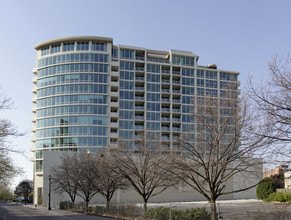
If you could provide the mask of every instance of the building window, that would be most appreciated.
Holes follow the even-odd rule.
[[[77,49],[78,51],[83,50],[89,50],[89,42],[78,42],[77,45]]]
[[[92,42],[92,51],[107,51],[107,44],[105,43]]]
[[[63,46],[63,52],[70,51],[74,51],[74,47],[75,43],[73,42],[71,43],[64,43]]]
[[[133,60],[135,56],[134,57],[134,52],[133,50],[129,50],[121,49],[120,52],[120,59],[128,59]]]
[[[50,51],[49,52],[49,47],[45,47],[47,48],[42,48],[41,51],[41,56],[43,56],[48,55]]]

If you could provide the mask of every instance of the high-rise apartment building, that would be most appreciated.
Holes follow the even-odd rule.
[[[201,100],[207,96],[223,98],[230,89],[237,93],[239,84],[237,80],[238,72],[218,70],[216,65],[198,66],[199,57],[191,52],[175,50],[164,51],[152,50],[140,47],[113,45],[113,39],[102,37],[69,37],[46,41],[35,46],[37,53],[37,65],[33,72],[35,76],[32,81],[36,85],[32,91],[36,95],[33,99],[35,106],[32,110],[35,115],[32,120],[35,124],[32,130],[34,134],[33,139],[34,165],[35,201],[41,205],[43,181],[43,151],[90,151],[95,152],[102,147],[116,143],[119,138],[132,140],[141,132],[145,131],[149,134],[153,134],[160,139],[164,149],[175,150],[179,144],[177,140],[182,133],[188,133],[194,143],[196,125],[193,120],[192,113]],[[229,84],[236,85],[229,88]]]

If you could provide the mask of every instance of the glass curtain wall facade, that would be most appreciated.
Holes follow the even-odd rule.
[[[68,151],[87,151],[94,152],[103,147],[116,144],[118,139],[125,139],[133,146],[133,140],[143,132],[161,141],[163,150],[179,150],[179,144],[178,140],[182,134],[188,134],[191,142],[195,143],[195,130],[197,126],[192,116],[196,106],[203,105],[203,99],[209,96],[214,99],[226,97],[229,91],[234,93],[233,99],[237,99],[238,89],[238,72],[217,70],[216,65],[198,66],[198,56],[191,52],[174,50],[166,51],[149,50],[145,48],[113,45],[113,39],[102,37],[69,37],[44,42],[36,45],[37,55],[37,66],[33,71],[35,75],[33,79],[35,96],[32,101],[35,105],[32,110],[35,115],[32,120],[35,124],[32,130],[34,134],[32,138],[34,157],[35,189],[41,188],[43,179],[43,152],[47,150]],[[36,190],[35,198],[40,204],[37,194]]]

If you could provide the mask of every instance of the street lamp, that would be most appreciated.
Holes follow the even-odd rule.
[[[52,175],[50,175],[48,176],[49,182],[49,192],[48,196],[49,198],[48,210],[51,210],[51,183]]]

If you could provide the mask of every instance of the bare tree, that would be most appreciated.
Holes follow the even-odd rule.
[[[283,163],[287,164],[291,162],[291,145],[290,147],[291,139],[291,60],[288,56],[286,59],[275,56],[272,62],[269,63],[269,77],[259,85],[255,85],[252,81],[252,79],[249,80],[249,96],[253,101],[253,106],[257,112],[256,116],[259,124],[251,131],[252,133],[265,138],[270,142],[266,151],[272,156],[271,159],[277,161],[282,164]]]
[[[163,154],[160,147],[160,142],[144,135],[140,135],[140,138],[136,139],[133,146],[131,145],[129,141],[124,140],[120,140],[117,149],[111,149],[111,154],[114,159],[115,164],[118,172],[122,174],[129,182],[134,190],[142,197],[145,211],[147,210],[147,203],[150,198],[157,195],[161,193],[171,186],[175,185],[177,183],[173,177],[168,170],[163,167],[166,163],[166,159]]]
[[[21,194],[24,198],[25,204],[26,206],[29,196],[29,195],[33,190],[33,182],[30,180],[24,180],[22,181],[17,185],[15,190],[14,193],[15,194],[21,196]]]
[[[98,193],[98,187],[97,189],[98,180],[96,177],[95,173],[95,169],[97,169],[97,158],[95,154],[88,152],[80,152],[76,153],[66,154],[64,158],[68,161],[70,162],[70,173],[74,184],[77,188],[77,194],[82,198],[83,198],[86,204],[86,208],[88,208],[89,203],[93,196]]]
[[[24,134],[18,132],[15,126],[13,126],[11,122],[9,120],[2,118],[0,118],[0,183],[6,183],[12,178],[19,173],[20,173],[20,168],[16,167],[9,156],[9,152],[17,152],[10,145],[7,139],[10,137],[16,137],[24,135]],[[13,105],[11,98],[7,98],[3,93],[0,93],[0,111],[7,110],[11,109]]]
[[[128,188],[128,183],[122,175],[117,171],[112,159],[114,159],[106,152],[101,153],[97,154],[97,166],[95,170],[95,174],[97,179],[97,185],[98,191],[106,200],[106,206],[107,212],[109,209],[110,202],[112,198],[112,197],[117,189],[119,189],[123,190]]]
[[[239,104],[235,90],[225,93],[225,98],[208,97],[197,100],[197,106],[195,112],[193,112],[193,121],[195,121],[197,127],[195,137],[193,140],[193,133],[184,132],[180,141],[181,151],[178,155],[177,151],[171,155],[171,171],[179,177],[184,182],[202,195],[209,201],[211,208],[212,220],[217,220],[216,201],[220,196],[230,194],[247,190],[257,185],[260,180],[262,173],[262,160],[256,158],[259,150],[262,145],[261,139],[255,139],[247,132],[247,128],[252,125],[253,118],[248,108],[248,103],[243,99]],[[235,188],[229,186],[228,182],[235,180],[240,175],[246,175],[249,183],[241,183],[239,187]]]
[[[75,200],[77,193],[77,186],[74,181],[75,180],[74,171],[71,166],[73,161],[71,161],[71,157],[67,156],[63,157],[60,165],[56,165],[52,168],[50,173],[51,173],[53,180],[52,182],[53,186],[53,190],[58,191],[61,193],[66,192],[69,196],[71,200],[73,208],[74,208]]]

